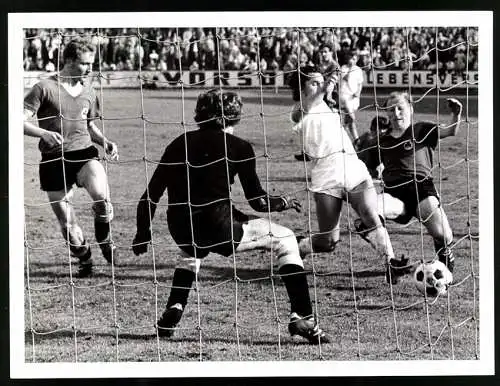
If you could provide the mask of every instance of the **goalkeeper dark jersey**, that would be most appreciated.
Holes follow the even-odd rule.
[[[201,214],[206,218],[212,217],[214,223],[221,221],[231,209],[230,194],[231,186],[235,181],[235,176],[239,177],[245,196],[253,209],[257,211],[274,211],[283,209],[283,201],[278,196],[269,196],[263,189],[256,173],[255,153],[250,143],[236,136],[224,132],[218,129],[199,129],[179,136],[168,145],[149,183],[148,188],[144,193],[138,207],[137,216],[137,231],[145,231],[150,229],[150,221],[147,198],[149,193],[151,213],[151,219],[154,215],[156,204],[167,189],[168,196],[168,214],[170,226],[170,218],[179,220],[183,217],[186,224],[191,216]]]
[[[388,134],[381,136],[379,140],[381,158],[384,166],[383,179],[386,184],[391,184],[404,182],[412,179],[416,176],[419,179],[432,177],[433,161],[433,152],[437,145],[439,137],[438,133],[437,124],[430,122],[419,122],[407,128],[401,137],[395,138]]]

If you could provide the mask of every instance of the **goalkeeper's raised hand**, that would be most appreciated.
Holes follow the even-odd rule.
[[[137,256],[141,254],[146,253],[148,249],[148,245],[151,240],[151,234],[149,230],[145,232],[137,232],[133,240],[132,245],[132,249],[135,255]]]
[[[297,212],[300,213],[302,208],[300,202],[296,198],[289,196],[280,196],[283,205],[280,211],[286,210],[293,209]]]

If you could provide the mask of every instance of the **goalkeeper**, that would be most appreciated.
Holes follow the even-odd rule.
[[[384,106],[388,116],[389,125],[385,134],[379,136],[379,145],[380,157],[372,157],[377,162],[369,167],[373,169],[378,166],[381,160],[384,167],[382,177],[384,184],[384,192],[380,194],[378,207],[381,215],[388,219],[405,224],[414,216],[421,221],[433,239],[436,253],[440,261],[444,263],[452,273],[454,266],[454,257],[450,246],[453,240],[453,234],[446,215],[443,209],[432,178],[432,171],[434,167],[433,153],[440,139],[456,135],[459,129],[462,105],[457,99],[449,98],[448,103],[451,110],[450,124],[438,124],[431,122],[413,122],[413,106],[408,93],[395,91],[390,94]],[[359,221],[355,226],[361,231],[367,226]]]
[[[329,339],[314,319],[307,280],[295,235],[290,229],[254,215],[246,214],[233,207],[230,196],[231,186],[238,175],[249,205],[257,212],[269,212],[293,209],[300,211],[300,203],[294,198],[283,196],[271,196],[264,191],[257,175],[254,150],[249,142],[231,134],[233,128],[240,120],[242,103],[240,98],[235,92],[224,92],[215,89],[199,94],[194,117],[200,129],[182,134],[168,145],[137,207],[137,231],[132,248],[136,255],[145,253],[151,240],[151,223],[159,200],[167,189],[169,201],[167,220],[170,233],[181,250],[174,273],[172,287],[165,310],[157,323],[159,336],[171,337],[175,327],[180,321],[188,300],[190,289],[200,268],[201,261],[211,252],[226,256],[245,251],[260,249],[272,249],[277,257],[278,269],[286,288],[291,304],[291,313],[288,328],[291,335],[300,335],[312,343],[327,343]]]

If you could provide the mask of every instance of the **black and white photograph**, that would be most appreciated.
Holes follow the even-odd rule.
[[[494,374],[493,261],[493,13],[482,11],[365,12],[242,12],[43,14],[9,14],[9,90],[10,304],[10,369],[12,378],[78,377],[291,376],[485,375]]]

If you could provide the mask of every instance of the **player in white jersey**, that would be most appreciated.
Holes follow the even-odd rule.
[[[301,107],[301,117],[292,130],[302,134],[304,153],[311,158],[311,183],[310,187],[315,199],[319,233],[298,241],[302,257],[314,252],[332,252],[339,239],[339,223],[343,200],[347,199],[364,223],[369,222],[369,232],[363,233],[363,237],[383,258],[386,265],[386,277],[388,282],[397,283],[397,278],[406,271],[400,268],[406,266],[406,261],[395,259],[390,239],[386,229],[377,213],[377,195],[370,175],[364,163],[359,159],[348,135],[341,123],[339,114],[331,110],[324,100],[325,90],[331,88],[331,84],[336,82],[335,76],[325,79],[316,66],[306,66],[298,73],[291,77],[290,85],[295,99]],[[297,120],[296,111],[293,120]]]
[[[358,57],[355,52],[352,51],[346,55],[347,63],[341,66],[340,73],[339,93],[340,107],[345,125],[351,136],[353,142],[356,146],[359,140],[359,136],[356,125],[355,119],[355,114],[360,105],[360,97],[364,80],[363,71],[356,65]]]
[[[319,48],[319,57],[318,70],[326,77],[338,76],[340,69],[338,62],[334,59],[334,46],[329,43],[322,43]],[[338,110],[339,101],[338,88],[336,84],[328,83],[329,88],[325,90],[325,101],[332,111],[337,112]],[[310,161],[309,157],[302,152],[294,155],[295,159],[298,161]],[[297,94],[300,90],[296,90]],[[298,109],[294,110],[298,112]]]

